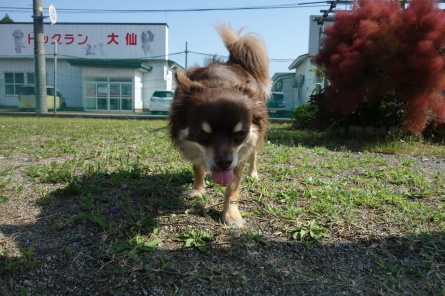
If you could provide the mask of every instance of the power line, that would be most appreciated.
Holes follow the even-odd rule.
[[[205,56],[210,57],[215,57],[219,58],[226,59],[229,57],[227,56],[215,54],[211,54],[203,53],[192,51],[188,51],[188,52],[193,54]],[[296,58],[282,59],[272,59],[272,58],[268,60],[271,62],[285,62],[294,61],[295,59]]]
[[[60,8],[56,11],[60,12],[73,14],[88,13],[118,13],[116,14],[125,13],[169,13],[192,12],[198,12],[221,11],[230,11],[253,10],[283,9],[305,8],[310,7],[320,7],[329,5],[327,4],[322,4],[319,2],[314,2],[313,4],[309,2],[310,3],[284,4],[266,5],[252,6],[230,7],[203,8],[181,9],[172,9],[140,10],[142,9],[134,10],[127,10],[105,9],[78,9]],[[1,10],[7,12],[30,12],[33,8],[13,7],[0,7]]]
[[[179,52],[170,53],[166,55],[153,56],[147,57],[134,58],[140,60],[154,60],[158,59],[163,60],[167,55],[168,57],[173,56],[181,55],[185,54],[184,50]],[[217,58],[226,59],[230,58],[227,55],[211,54],[192,51],[188,51],[188,53],[204,56],[211,58],[215,57]],[[274,58],[270,58],[269,61],[272,62],[288,62],[293,61],[296,59],[294,58],[284,58],[280,59]],[[81,58],[82,60],[82,57],[77,56],[67,55],[59,53],[57,57],[64,59],[77,59]],[[2,55],[1,54],[0,59],[15,57],[12,55]],[[48,58],[53,56],[55,54],[51,53],[45,54]],[[26,58],[31,58],[34,56],[31,55],[27,56],[22,56]],[[83,59],[87,60],[90,58],[85,58]]]

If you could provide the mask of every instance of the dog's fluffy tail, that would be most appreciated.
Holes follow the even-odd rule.
[[[264,42],[259,35],[252,33],[242,34],[243,28],[237,32],[228,24],[218,24],[217,27],[218,32],[230,54],[228,61],[238,64],[251,74],[260,84],[266,99],[270,96],[271,86],[271,80],[269,74],[269,61]]]

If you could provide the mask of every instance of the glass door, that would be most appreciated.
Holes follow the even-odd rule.
[[[108,84],[106,83],[98,83],[97,86],[97,109],[102,110],[108,110]]]
[[[86,99],[85,104],[85,108],[87,109],[91,109],[96,110],[97,108],[96,102],[97,98],[97,88],[96,83],[86,82],[85,85],[85,97]]]
[[[122,94],[121,99],[122,97],[122,110],[132,110],[133,104],[132,85],[127,83],[121,85]]]
[[[84,85],[85,85],[85,109],[90,110],[105,110],[110,111],[133,110],[133,84],[131,78],[86,78]]]
[[[109,84],[110,90],[109,94],[110,106],[110,110],[121,110],[120,103],[121,99],[120,98],[120,84],[118,84],[112,83],[114,84]]]

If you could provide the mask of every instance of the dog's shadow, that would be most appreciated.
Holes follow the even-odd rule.
[[[112,173],[95,173],[77,178],[63,188],[52,192],[44,198],[51,200],[60,199],[71,200],[82,203],[83,208],[93,207],[100,208],[106,216],[108,208],[111,215],[118,216],[130,215],[143,209],[144,214],[154,217],[160,213],[176,212],[186,210],[189,206],[186,199],[182,198],[182,193],[187,184],[193,182],[193,176],[191,172],[185,170],[178,173],[161,172],[151,173],[138,168],[134,168],[130,170],[123,170]]]
[[[205,198],[193,198],[182,195],[193,182],[193,172],[186,169],[174,172],[152,172],[137,168],[128,170],[121,170],[113,173],[97,172],[76,177],[62,187],[54,190],[36,200],[40,210],[40,214],[37,218],[37,223],[19,225],[7,224],[0,225],[0,230],[8,237],[14,237],[20,246],[25,246],[31,244],[22,233],[28,232],[30,228],[34,229],[33,244],[40,242],[44,245],[63,245],[67,243],[63,239],[65,231],[73,232],[70,237],[84,237],[84,231],[94,234],[117,232],[149,220],[155,221],[162,217],[177,215],[205,216],[213,220],[217,223],[221,223],[221,213],[214,207],[206,208]],[[55,231],[61,234],[52,238],[53,242],[47,241],[47,232]],[[43,233],[42,237],[38,233]]]

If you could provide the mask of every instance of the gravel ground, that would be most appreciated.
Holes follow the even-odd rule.
[[[177,203],[184,203],[172,210],[151,214],[161,222],[156,236],[163,241],[151,251],[137,253],[137,257],[123,256],[109,251],[113,241],[110,230],[76,216],[82,209],[82,202],[74,197],[57,198],[46,204],[36,203],[40,198],[38,191],[55,192],[62,186],[37,183],[28,180],[25,174],[25,167],[53,161],[52,159],[28,159],[25,155],[14,154],[0,158],[0,169],[16,167],[11,177],[19,184],[24,184],[25,188],[21,194],[0,205],[0,250],[4,250],[0,258],[0,295],[346,295],[379,295],[389,293],[375,284],[375,279],[386,279],[388,271],[375,261],[376,254],[415,262],[419,254],[427,251],[420,238],[402,237],[392,233],[391,224],[386,227],[363,223],[340,236],[331,236],[309,246],[304,242],[292,240],[282,234],[284,221],[271,215],[250,215],[247,219],[247,230],[239,231],[228,228],[218,222],[221,206],[210,207],[207,212],[197,211],[186,214],[187,202],[179,198]],[[105,215],[104,219],[118,228],[125,215],[118,205],[129,195],[133,203],[141,205],[150,213],[146,200],[139,200],[130,187],[111,185],[101,192],[104,201],[97,206]],[[194,248],[184,248],[183,242],[172,239],[192,228],[209,233],[214,238],[204,253]],[[411,157],[415,166],[432,173],[445,172],[445,159],[436,157]],[[260,210],[265,206],[248,198],[256,192],[244,192],[241,212]],[[18,246],[26,249],[33,245],[32,257],[28,263],[25,259],[15,268],[7,271],[6,266],[21,257]],[[416,284],[400,283],[408,285],[404,295],[416,295]],[[382,155],[390,163],[400,163],[400,157],[392,155]],[[445,263],[443,257],[433,259],[444,267]],[[443,269],[436,277],[445,282]],[[215,197],[215,205],[222,200]],[[445,287],[442,281],[442,293]]]

